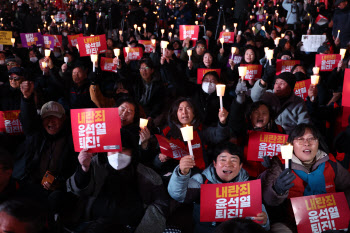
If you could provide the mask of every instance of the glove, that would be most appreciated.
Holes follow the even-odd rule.
[[[266,82],[267,83],[271,83],[272,79],[273,81],[275,76],[276,70],[276,66],[274,65],[267,65],[264,70],[264,73],[262,77],[262,80]]]
[[[246,82],[238,81],[235,91],[236,95],[237,95],[236,99],[237,103],[242,104],[244,103],[245,99],[245,94],[247,91],[247,89]]]
[[[268,156],[263,156],[263,160],[265,160],[261,163],[265,168],[269,168],[271,165],[271,158]]]
[[[295,179],[296,179],[295,175],[291,171],[290,169],[285,169],[279,176],[276,181],[273,187],[277,194],[282,195],[292,187],[294,186],[294,183],[290,183]]]

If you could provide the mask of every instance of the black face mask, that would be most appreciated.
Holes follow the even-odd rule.
[[[296,81],[301,81],[307,79],[306,73],[305,75],[303,72],[297,72],[295,73],[294,74],[296,78]]]

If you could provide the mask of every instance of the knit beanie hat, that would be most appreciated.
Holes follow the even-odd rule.
[[[276,80],[279,79],[281,79],[288,83],[288,85],[292,88],[290,89],[294,90],[294,87],[296,82],[296,78],[293,73],[289,72],[284,72],[280,74],[281,75],[276,76]]]

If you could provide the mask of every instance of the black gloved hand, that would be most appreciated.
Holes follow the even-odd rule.
[[[271,83],[272,80],[273,82],[276,72],[276,66],[274,65],[267,65],[264,70],[264,73],[262,77],[262,80],[266,82],[267,83]]]
[[[261,163],[265,168],[269,168],[271,165],[271,158],[268,156],[263,156],[263,160],[265,160]]]
[[[292,187],[294,186],[294,183],[291,183],[296,177],[289,168],[287,169],[286,169],[280,174],[275,183],[273,187],[276,192],[278,195],[282,195]]]

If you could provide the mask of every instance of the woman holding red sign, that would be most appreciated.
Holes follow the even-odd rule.
[[[206,146],[208,142],[217,143],[229,138],[229,130],[227,126],[227,119],[228,113],[225,109],[219,110],[218,117],[219,121],[215,127],[204,127],[201,122],[199,113],[192,99],[181,97],[172,104],[168,113],[167,125],[163,129],[161,134],[175,146],[182,149],[187,150],[187,146],[179,129],[186,126],[193,126],[193,140],[192,140],[194,159],[196,162],[196,171],[198,172],[204,170],[207,164],[208,158],[207,160]],[[178,159],[167,157],[164,153],[159,153],[159,149],[153,153],[149,153],[149,155],[160,154],[154,158],[149,157],[148,160],[153,160],[153,166],[160,174],[164,175],[164,179],[169,180],[169,175],[179,163],[178,161],[181,157],[181,155]]]
[[[299,124],[289,134],[288,142],[293,145],[293,152],[290,169],[284,169],[282,163],[277,157],[273,157],[269,169],[261,175],[262,187],[262,191],[263,199],[271,211],[269,211],[273,223],[272,228],[273,232],[297,232],[294,218],[290,204],[290,198],[338,192],[344,192],[349,204],[350,202],[350,173],[336,161],[334,157],[328,154],[327,146],[317,128],[309,124]]]
[[[243,164],[243,153],[236,145],[229,142],[223,142],[215,147],[213,163],[200,174],[196,174],[191,177],[192,170],[196,165],[196,161],[193,160],[189,154],[180,160],[180,164],[175,169],[171,177],[168,187],[168,191],[171,197],[180,202],[189,203],[194,203],[193,217],[195,222],[195,228],[194,232],[199,233],[213,232],[220,223],[214,222],[200,222],[200,208],[201,186],[203,184],[212,184],[231,183],[249,181],[249,175],[247,171],[242,168]],[[262,212],[255,216],[249,218],[255,220],[267,230],[269,230],[269,220],[264,206],[262,206]]]

